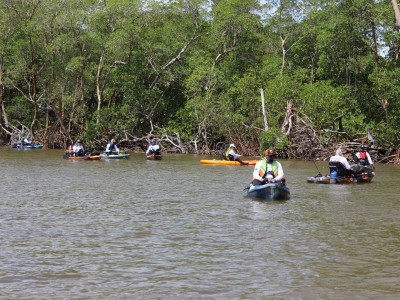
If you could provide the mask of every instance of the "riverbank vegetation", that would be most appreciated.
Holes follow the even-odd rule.
[[[87,0],[77,1],[17,0],[0,3],[0,108],[1,140],[5,144],[29,134],[49,148],[64,148],[78,138],[94,149],[103,147],[110,138],[116,138],[122,147],[137,150],[145,149],[151,137],[157,137],[166,151],[211,154],[226,148],[226,144],[235,143],[244,155],[257,155],[266,147],[276,147],[284,157],[314,159],[322,159],[339,144],[354,143],[367,143],[383,161],[394,162],[399,156],[400,132],[400,65],[400,14],[397,2],[369,0],[337,1],[174,0],[165,1],[139,0]]]

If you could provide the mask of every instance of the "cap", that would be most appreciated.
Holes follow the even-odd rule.
[[[265,152],[265,156],[270,156],[268,157],[276,156],[276,154],[274,150],[275,149],[269,148],[271,149],[267,149]]]
[[[232,147],[236,148],[237,147],[233,144],[230,144],[229,148],[230,147],[231,148]]]
[[[79,140],[75,141],[78,143],[81,143],[81,141]]]

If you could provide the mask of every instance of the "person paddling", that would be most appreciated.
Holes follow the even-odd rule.
[[[150,144],[146,152],[146,155],[161,155],[161,150],[159,146],[160,145],[157,145],[156,139],[153,139]]]
[[[230,145],[226,152],[226,156],[227,160],[232,161],[237,161],[241,164],[244,165],[248,165],[248,162],[245,162],[240,159],[241,155],[239,155],[236,151],[236,146],[234,144],[230,144]]]
[[[105,152],[106,152],[108,156],[109,155],[114,153],[119,154],[119,147],[118,149],[116,141],[115,139],[111,139],[111,140],[107,145]]]
[[[253,174],[253,178],[252,185],[256,186],[268,183],[285,182],[284,174],[283,169],[281,163],[275,160],[276,156],[275,150],[271,148],[272,149],[267,149],[264,153],[264,158],[257,162],[254,169]]]
[[[361,146],[358,152],[356,153],[354,158],[355,162],[363,166],[368,166],[372,168],[373,169],[375,169],[374,164],[371,158],[369,153],[367,152],[367,148],[365,145],[361,145]]]

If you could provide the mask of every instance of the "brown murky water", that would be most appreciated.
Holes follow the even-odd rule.
[[[306,183],[306,177],[319,173],[312,162],[281,160],[291,191],[291,200],[283,202],[260,203],[243,197],[243,188],[251,179],[252,167],[204,166],[199,164],[200,156],[188,155],[165,155],[163,161],[146,161],[143,154],[133,154],[128,160],[75,162],[62,159],[63,152],[54,150],[19,150],[0,147],[0,299],[298,299],[400,299],[400,166],[377,165],[377,175],[370,185],[319,185]],[[326,163],[317,163],[321,173],[327,173]]]

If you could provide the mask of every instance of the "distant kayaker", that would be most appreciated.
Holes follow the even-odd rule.
[[[76,156],[84,156],[85,152],[84,148],[81,141],[79,140],[77,140],[73,147],[73,152],[75,155]]]
[[[253,173],[253,178],[252,185],[256,186],[262,184],[279,182],[280,181],[284,181],[284,174],[283,169],[281,163],[275,160],[276,156],[276,153],[274,149],[267,149],[264,154],[265,157],[256,163]]]
[[[32,138],[29,136],[28,136],[24,138],[23,143],[24,146],[31,145],[32,145]]]
[[[146,152],[146,155],[161,155],[161,150],[155,139],[153,139],[150,144]]]
[[[229,148],[226,151],[226,159],[230,161],[237,161],[241,164],[244,165],[248,165],[248,163],[243,161],[240,159],[241,155],[240,155],[235,151],[237,150],[235,145],[234,144],[230,144]]]
[[[116,153],[119,154],[119,148],[117,146],[116,141],[115,139],[111,139],[111,141],[107,144],[106,151],[104,151],[108,154]]]
[[[332,176],[332,171],[335,171],[338,173],[334,174],[341,177],[345,177],[351,174],[351,167],[349,163],[345,157],[343,155],[341,148],[338,148],[335,155],[330,158],[329,164],[331,172],[330,172]],[[334,169],[335,166],[337,170]]]
[[[367,152],[367,148],[365,145],[361,145],[361,146],[358,152],[355,154],[354,161],[359,164],[363,166],[369,166],[373,169],[374,169],[374,165],[369,153]]]

